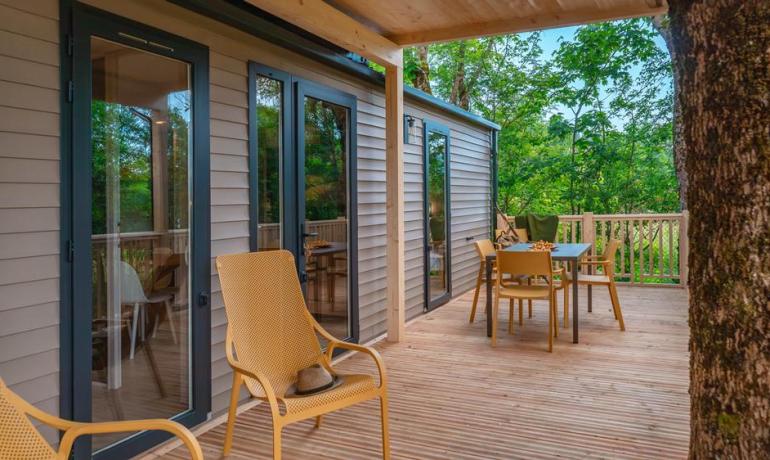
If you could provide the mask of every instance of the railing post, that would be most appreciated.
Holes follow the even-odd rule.
[[[589,243],[592,245],[591,249],[591,253],[594,254],[594,248],[593,246],[595,238],[594,220],[592,212],[584,212],[582,216],[582,225],[581,238],[583,243]]]
[[[679,268],[680,284],[683,288],[688,286],[689,241],[688,236],[689,212],[688,210],[683,210],[681,214],[679,226]]]

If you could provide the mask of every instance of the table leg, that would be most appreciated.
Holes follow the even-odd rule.
[[[576,259],[572,264],[572,276],[573,284],[572,282],[573,292],[573,343],[578,343],[578,316],[579,312],[578,303],[578,262]]]
[[[588,313],[592,312],[592,288],[591,284],[587,284],[587,295]],[[588,275],[592,275],[592,267],[590,263],[587,267],[588,272],[587,270]]]
[[[492,260],[488,258],[486,260],[486,303],[485,307],[486,311],[486,322],[487,336],[490,337],[492,336]]]

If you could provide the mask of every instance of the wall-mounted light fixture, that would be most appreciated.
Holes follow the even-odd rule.
[[[417,128],[416,119],[413,115],[404,114],[404,142],[408,144],[415,144],[417,139]]]

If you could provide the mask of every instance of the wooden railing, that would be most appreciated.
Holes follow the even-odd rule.
[[[580,215],[567,215],[559,216],[559,226],[556,240],[563,243],[585,242],[593,244],[592,254],[601,254],[608,241],[613,238],[622,241],[616,256],[615,277],[617,282],[639,285],[662,284],[687,287],[688,241],[687,237],[688,215],[686,210],[683,213],[661,214],[627,214],[595,215],[591,212]]]
[[[306,231],[309,233],[318,233],[317,238],[331,242],[347,242],[347,219],[330,219],[328,220],[307,221],[307,226]],[[280,226],[276,223],[271,224],[260,224],[258,238],[263,243],[260,247],[279,247],[280,235]]]

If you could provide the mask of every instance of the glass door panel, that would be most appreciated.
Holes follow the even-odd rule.
[[[189,64],[99,38],[91,37],[91,119],[92,217],[91,240],[92,265],[91,380],[91,412],[93,421],[104,421],[149,418],[169,418],[191,409],[190,306],[190,228],[192,101]],[[96,452],[128,435],[93,436],[92,448]]]
[[[282,181],[283,132],[285,128],[282,121],[284,117],[283,82],[265,76],[257,75],[255,79],[256,93],[257,153],[257,231],[257,250],[267,250],[278,249],[282,247],[283,235],[282,220],[283,212],[281,191]]]
[[[349,290],[349,210],[348,181],[350,113],[348,108],[310,97],[304,97],[304,165],[301,172],[304,176],[304,189],[302,193],[304,205],[302,245],[305,265],[306,281],[306,302],[312,314],[334,337],[345,338],[351,336]]]
[[[449,129],[431,122],[426,122],[424,131],[425,177],[425,212],[427,223],[425,228],[426,234],[426,255],[425,259],[426,267],[426,307],[430,309],[442,304],[449,299],[451,288],[450,240],[449,213],[449,179],[448,175]]]

